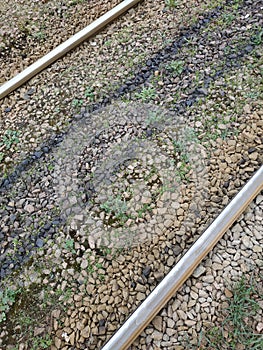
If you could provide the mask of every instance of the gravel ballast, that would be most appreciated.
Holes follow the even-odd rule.
[[[217,4],[181,1],[176,8],[170,8],[163,2],[148,1],[139,4],[92,39],[57,62],[5,99],[1,104],[0,137],[1,195],[0,200],[1,322],[0,345],[3,349],[99,349],[115,331],[155,287],[262,163],[262,44],[262,18],[260,1],[230,2]],[[131,349],[195,349],[208,347],[208,331],[220,324],[232,296],[231,287],[244,275],[253,276],[256,284],[262,289],[262,193],[223,238],[171,301],[133,345]],[[73,6],[48,1],[33,14],[38,15],[41,9],[65,7],[63,14],[70,13],[68,34],[80,19],[79,10],[90,14],[87,20],[111,7],[113,2],[104,4],[79,2]],[[257,293],[256,300],[261,307],[256,318],[251,320],[251,328],[257,334],[262,333],[262,301]],[[7,55],[16,68],[21,64],[15,52]],[[28,53],[32,52],[35,41],[27,39]],[[50,48],[48,41],[40,52]]]
[[[191,348],[211,348],[211,340],[208,335],[211,330],[219,330],[219,335],[223,330],[224,341],[220,341],[220,337],[213,339],[216,344],[216,348],[227,349],[233,348],[246,349],[241,337],[229,345],[231,337],[228,333],[232,329],[226,325],[222,327],[222,321],[228,316],[230,303],[233,299],[233,288],[244,275],[247,280],[258,288],[254,299],[259,303],[259,308],[255,314],[246,320],[259,337],[262,330],[263,311],[262,304],[262,229],[261,219],[262,215],[262,195],[259,195],[233,226],[224,236],[213,250],[195,271],[191,277],[162,311],[152,322],[135,342],[131,349],[172,349],[181,350]]]

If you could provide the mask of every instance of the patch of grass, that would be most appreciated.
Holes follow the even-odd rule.
[[[46,335],[42,337],[35,337],[32,342],[32,350],[47,349],[52,345],[52,340],[49,334]]]
[[[187,161],[181,160],[183,161],[179,162],[176,170],[176,176],[180,181],[184,180],[188,181],[189,180],[187,175],[190,170],[191,170],[191,166],[189,165]]]
[[[89,99],[90,101],[94,101],[94,99],[95,97],[93,88],[89,87],[87,87],[85,91],[85,97]]]
[[[165,0],[166,7],[167,6],[170,8],[174,8],[178,7],[179,3],[179,1],[177,0]]]
[[[72,106],[76,108],[80,108],[83,104],[83,100],[81,99],[73,99],[72,104]]]
[[[140,99],[144,102],[146,102],[152,100],[156,97],[156,90],[153,88],[148,88],[144,87],[141,91],[140,93],[136,94],[136,97]]]
[[[255,35],[253,39],[254,44],[257,45],[261,45],[263,40],[263,30],[262,30],[256,34]]]
[[[3,345],[12,345],[15,350],[15,344],[25,343],[27,349],[36,349],[34,350],[48,349],[52,343],[48,328],[51,323],[52,316],[51,313],[55,309],[59,311],[61,316],[66,312],[69,299],[72,297],[73,291],[70,286],[62,290],[59,286],[44,284],[37,282],[33,282],[29,279],[31,275],[41,274],[54,284],[55,276],[55,272],[60,269],[53,270],[47,263],[34,262],[33,257],[28,264],[28,277],[25,273],[23,280],[27,286],[18,287],[21,289],[6,288],[0,291],[0,307],[1,309],[0,316],[2,316],[3,311],[6,315],[3,320],[3,325],[8,331],[3,338]],[[18,286],[24,284],[21,279],[16,280],[13,275],[12,278],[7,278],[4,283],[9,287],[14,279]],[[43,328],[41,334],[35,335],[35,328]],[[43,274],[43,268],[50,268],[50,274]],[[0,321],[0,328],[2,328],[2,324]]]
[[[222,330],[220,327],[213,327],[207,332],[205,336],[208,344],[209,344],[209,349],[218,349],[218,346],[224,342],[224,338]],[[201,349],[204,349],[204,347],[201,347]]]
[[[184,69],[184,62],[179,60],[175,61],[173,61],[168,65],[165,67],[169,70],[172,71],[173,74],[177,76],[180,76],[182,73]]]
[[[46,34],[42,31],[39,31],[33,34],[34,39],[35,37],[38,41],[42,41],[46,38]]]
[[[248,280],[243,276],[240,281],[232,288],[233,296],[229,300],[229,306],[227,309],[227,315],[221,325],[212,328],[204,335],[209,349],[218,349],[216,350],[226,349],[231,350],[240,349],[259,350],[263,348],[263,339],[262,335],[255,333],[251,327],[253,319],[260,307],[256,299],[258,295],[262,295],[252,279]]]
[[[64,247],[73,254],[77,253],[76,252],[76,251],[74,247],[74,239],[67,239],[64,244]]]
[[[17,295],[20,293],[20,289],[16,290],[13,290],[7,287],[5,290],[1,291],[0,292],[0,323],[6,320],[6,315],[8,312],[11,306],[15,303]]]
[[[123,224],[124,223],[126,222],[129,217],[127,213],[127,209],[128,210],[126,202],[119,196],[118,196],[114,198],[113,197],[109,199],[105,202],[100,205],[100,208],[106,212],[107,213],[114,217]]]
[[[3,145],[8,149],[10,149],[14,144],[18,144],[19,142],[19,137],[20,133],[18,131],[9,129],[7,129],[2,138],[2,141],[0,142],[0,146]]]
[[[2,152],[0,152],[0,161],[1,163],[4,158],[4,153]]]

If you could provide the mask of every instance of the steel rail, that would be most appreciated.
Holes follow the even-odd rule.
[[[263,190],[263,165],[261,167],[228,205],[192,246],[176,265],[172,269],[148,297],[144,301],[105,345],[101,350],[124,350],[128,348],[154,317],[164,306],[192,273],[204,257],[208,254],[223,235],[242,213],[259,192]]]
[[[58,46],[50,52],[41,58],[14,77],[0,86],[0,99],[3,98],[26,82],[31,78],[44,69],[52,63],[63,56],[81,43],[89,38],[125,12],[142,0],[124,0],[119,4],[105,14],[100,17],[94,21],[86,27]]]

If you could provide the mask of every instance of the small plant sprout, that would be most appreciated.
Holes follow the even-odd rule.
[[[232,13],[226,13],[223,15],[223,19],[226,24],[229,25],[232,23],[235,18],[235,15]]]
[[[175,140],[173,142],[173,146],[175,151],[180,153],[185,151],[185,146],[182,142]]]
[[[74,240],[72,239],[67,239],[65,242],[64,247],[69,251],[74,254],[76,253],[76,251],[74,247]]]
[[[123,223],[128,219],[127,210],[128,210],[126,202],[123,200],[119,197],[119,196],[115,198],[111,198],[104,203],[101,204],[100,207],[103,210],[107,213],[115,217],[116,219],[121,221],[121,223]]]
[[[15,303],[16,297],[20,292],[20,289],[16,290],[14,290],[10,288],[6,288],[4,291],[0,290],[0,323],[6,320],[6,315],[12,305]]]
[[[109,46],[111,46],[112,42],[112,40],[106,40],[104,43],[104,45],[108,47]]]
[[[90,101],[94,101],[94,92],[93,88],[89,87],[87,87],[85,91],[85,97],[89,99]]]
[[[140,99],[144,102],[146,102],[152,100],[156,97],[156,90],[153,88],[148,88],[144,87],[141,91],[140,93],[136,94],[136,97]]]
[[[138,210],[137,215],[138,213],[138,218],[142,218],[145,213],[151,210],[151,205],[149,204],[143,204],[142,208]]]
[[[49,334],[48,334],[43,337],[35,337],[32,342],[32,350],[47,349],[52,345],[52,340]]]
[[[177,0],[165,0],[165,4],[170,8],[175,8],[179,5],[179,1]]]
[[[167,64],[167,69],[171,71],[174,75],[179,76],[181,75],[184,69],[184,62],[179,60],[177,61],[172,61],[168,66]]]
[[[179,161],[177,168],[176,173],[177,178],[182,181],[183,180],[189,181],[188,177],[187,176],[188,172],[191,170],[191,166],[186,162],[183,159],[180,163]]]
[[[189,154],[187,152],[187,147],[184,143],[174,140],[176,141],[173,141],[174,152],[179,154],[179,158],[182,163],[183,166],[183,163],[185,167],[189,162]],[[190,168],[188,169],[188,165],[187,168],[189,171],[190,169]]]
[[[8,129],[5,133],[2,138],[2,141],[0,142],[0,146],[3,145],[8,149],[10,149],[14,144],[18,144],[19,142],[19,132],[15,130]]]
[[[255,45],[261,45],[263,40],[263,30],[262,30],[255,35],[253,40]]]
[[[72,104],[73,107],[80,108],[83,104],[83,100],[81,99],[73,99]]]
[[[44,32],[43,31],[39,31],[35,33],[34,32],[33,37],[35,37],[38,41],[42,41],[44,40],[46,36]]]

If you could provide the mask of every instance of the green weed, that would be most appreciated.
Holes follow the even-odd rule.
[[[230,25],[233,21],[235,19],[235,15],[232,13],[226,13],[224,14],[223,15],[223,20],[225,24],[226,22],[226,25]]]
[[[55,167],[54,164],[48,164],[47,168],[48,168],[49,171],[53,171]]]
[[[59,288],[59,289],[56,290],[55,294],[56,298],[58,298],[60,302],[64,302],[63,303],[68,301],[71,297],[73,293],[73,291],[69,288],[68,288],[64,290],[63,290]],[[48,299],[48,294],[47,296],[47,301]],[[52,295],[51,298],[52,300]]]
[[[46,34],[44,32],[40,31],[39,31],[33,34],[34,39],[35,37],[38,41],[42,41],[46,38]]]
[[[123,223],[127,220],[129,216],[127,214],[127,205],[125,201],[123,200],[122,200],[119,196],[115,198],[111,198],[104,203],[101,204],[100,207],[103,210],[107,213],[115,217],[116,219],[121,221],[121,223]]]
[[[179,5],[179,1],[177,0],[165,0],[165,4],[170,8],[175,8]]]
[[[45,349],[49,348],[52,344],[52,340],[49,334],[48,334],[43,337],[35,337],[32,341],[32,350],[36,350]]]
[[[153,88],[143,88],[140,93],[136,94],[136,97],[140,99],[144,102],[146,102],[152,100],[156,97],[156,90]]]
[[[172,71],[175,76],[180,76],[182,73],[184,69],[184,62],[179,60],[180,61],[173,61],[168,65],[165,67],[169,70]]]
[[[69,251],[74,254],[76,253],[76,251],[74,247],[74,240],[72,239],[67,239],[64,244],[64,247]]]
[[[20,133],[18,131],[14,130],[8,129],[5,133],[2,138],[2,141],[0,142],[0,146],[3,145],[8,149],[10,149],[14,144],[18,144],[19,142],[19,137]]]
[[[151,210],[151,205],[149,204],[143,204],[142,208],[138,210],[137,215],[138,213],[138,218],[142,218],[143,216],[146,212]]]
[[[182,160],[179,164],[179,165],[176,170],[176,176],[178,179],[179,180],[184,180],[188,181],[189,180],[187,176],[188,172],[190,171],[191,167],[187,162],[187,161]]]
[[[188,169],[187,173],[190,169],[190,167],[188,170],[189,157],[189,155],[187,151],[187,145],[180,141],[174,140],[173,142],[174,152],[179,155],[179,161],[182,162],[182,163],[179,168],[180,173],[185,167],[185,171]],[[184,176],[180,177],[182,179],[184,179]]]
[[[112,42],[112,40],[108,40],[104,42],[104,45],[108,47],[111,46]]]
[[[93,88],[89,87],[87,87],[85,91],[85,97],[89,99],[90,101],[94,101],[94,97],[95,97]]]
[[[262,44],[263,30],[262,30],[254,36],[253,41],[255,45],[260,45]]]
[[[6,315],[12,305],[15,303],[17,295],[21,292],[20,289],[16,290],[13,290],[9,288],[4,289],[6,290],[0,291],[0,323],[6,320]]]
[[[119,43],[126,43],[130,40],[131,36],[131,34],[127,28],[125,28],[118,33]]]
[[[83,100],[81,99],[73,99],[72,104],[72,106],[76,108],[80,108],[83,104]]]
[[[181,153],[185,151],[185,146],[182,142],[175,140],[173,141],[173,145],[175,152]]]
[[[80,4],[81,4],[87,0],[72,0],[69,2],[69,6],[74,6]]]
[[[210,348],[219,350],[223,349],[234,350],[239,348],[253,350],[259,350],[263,348],[263,339],[262,335],[254,333],[250,325],[253,319],[260,307],[255,298],[260,292],[256,287],[252,279],[248,280],[242,277],[240,281],[235,285],[232,291],[234,295],[229,300],[229,306],[227,309],[227,315],[221,325],[211,329],[205,334],[205,338]]]

